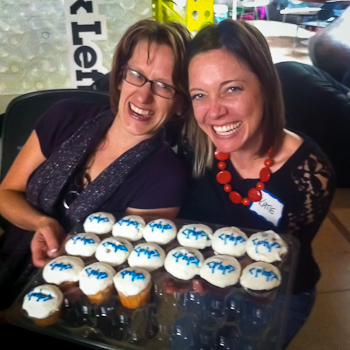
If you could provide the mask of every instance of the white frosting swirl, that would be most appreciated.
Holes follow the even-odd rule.
[[[135,215],[129,215],[124,217],[114,224],[112,231],[113,236],[118,237],[122,237],[127,239],[131,241],[136,241],[142,238],[142,232],[146,224],[143,218],[139,216]]]
[[[229,256],[217,255],[209,258],[204,261],[200,269],[200,276],[207,281],[212,284],[218,287],[223,288],[233,285],[237,283],[239,279],[241,271],[241,267],[238,261],[234,258]]]
[[[79,285],[80,289],[87,295],[95,295],[104,290],[113,284],[113,278],[116,273],[114,269],[109,265],[105,263],[97,262],[92,264],[85,267],[80,274]]]
[[[115,223],[115,218],[112,214],[103,212],[98,212],[90,215],[85,220],[83,225],[85,232],[91,232],[97,234],[104,234],[112,231],[112,228]]]
[[[46,264],[43,270],[43,277],[47,283],[52,283],[58,285],[64,282],[78,282],[80,273],[84,267],[84,263],[81,259],[77,257],[67,256],[61,256],[52,260]]]
[[[87,257],[91,256],[95,253],[98,246],[100,242],[100,238],[96,235],[92,233],[80,233],[73,236],[66,242],[65,247],[66,253],[70,255],[74,255],[78,256]]]
[[[269,290],[274,288],[280,285],[281,281],[281,276],[280,272],[278,268],[268,263],[262,262],[256,262],[247,266],[243,269],[242,274],[240,278],[240,284],[245,288],[256,290]]]
[[[152,221],[147,224],[143,231],[143,236],[146,241],[163,245],[168,243],[176,237],[177,229],[173,221],[166,219],[162,218],[158,219]]]
[[[240,257],[246,253],[246,246],[248,238],[246,234],[237,227],[226,227],[216,230],[212,239],[212,247],[215,253],[218,254],[231,255],[229,256]]]
[[[143,269],[134,267],[129,267],[118,272],[113,279],[115,287],[117,291],[122,293],[125,297],[137,295],[144,290],[145,290],[151,281],[151,277],[150,273]]]
[[[28,313],[29,317],[40,319],[44,319],[59,310],[61,306],[63,299],[63,294],[57,286],[47,284],[43,284],[36,287],[26,294],[24,298],[22,308]]]
[[[247,242],[247,255],[254,260],[258,261],[262,261],[270,263],[276,261],[280,261],[282,256],[287,252],[287,245],[279,235],[271,230],[267,230],[269,231],[259,232],[254,234],[250,236]]]
[[[202,224],[189,224],[183,226],[179,231],[177,235],[177,239],[180,245],[187,247],[192,247],[198,249],[203,249],[211,245],[211,241],[213,230],[209,226]]]
[[[112,266],[116,266],[124,263],[130,254],[133,248],[132,244],[123,238],[118,238],[110,237],[103,240],[99,245],[96,251],[95,257],[98,261],[107,263]]]
[[[131,267],[137,267],[142,268],[148,271],[152,271],[159,268],[163,266],[165,257],[165,252],[161,247],[156,244],[152,243],[141,243],[135,246],[128,259],[128,262]]]
[[[204,259],[203,256],[197,249],[193,248],[177,247],[169,252],[166,257],[164,261],[164,266],[167,272],[168,272],[173,276],[179,279],[188,280],[199,274],[199,270],[202,265]]]

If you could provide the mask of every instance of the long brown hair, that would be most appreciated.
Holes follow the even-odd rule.
[[[174,56],[174,65],[172,77],[175,89],[184,96],[184,110],[186,110],[190,103],[189,103],[187,83],[186,48],[191,38],[188,30],[180,24],[173,22],[163,23],[152,20],[142,20],[129,27],[122,37],[116,48],[113,58],[112,68],[110,76],[110,84],[109,91],[112,111],[117,114],[120,95],[120,91],[118,88],[122,80],[122,70],[132,56],[135,48],[138,43],[142,41],[147,41],[149,46],[154,43],[160,45],[164,44],[171,48]]]
[[[283,130],[285,123],[284,103],[279,79],[273,63],[269,48],[266,40],[260,31],[248,23],[244,22],[227,19],[217,24],[213,24],[201,29],[190,43],[188,51],[188,64],[198,54],[217,49],[224,49],[231,53],[240,60],[256,75],[262,87],[264,106],[262,122],[262,143],[257,153],[260,157],[264,156],[273,144],[276,154],[281,147],[283,140]],[[192,115],[186,127],[186,133],[190,143],[194,150],[195,155],[194,168],[194,175],[198,176],[203,173],[206,167],[211,167],[213,162],[213,151],[214,147],[210,139],[199,127]]]

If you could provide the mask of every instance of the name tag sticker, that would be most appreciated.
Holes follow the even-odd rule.
[[[276,226],[278,226],[279,221],[281,218],[284,205],[280,200],[265,190],[262,190],[262,199],[258,202],[252,202],[248,210],[250,210],[259,216],[272,223]]]

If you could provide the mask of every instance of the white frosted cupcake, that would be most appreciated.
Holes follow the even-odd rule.
[[[234,258],[229,256],[218,255],[209,258],[204,261],[200,269],[200,276],[207,281],[212,284],[218,287],[223,288],[236,284],[239,280],[240,275],[241,271],[241,267],[238,261]]]
[[[177,235],[177,239],[180,245],[187,247],[192,247],[198,249],[203,249],[211,245],[211,240],[213,232],[209,226],[202,224],[189,224],[183,226],[179,231]]]
[[[130,254],[133,248],[132,244],[126,240],[122,238],[109,237],[105,239],[101,242],[97,248],[95,256],[98,261],[107,263],[113,266],[117,266],[125,262]]]
[[[281,276],[280,272],[278,268],[268,263],[262,262],[256,262],[247,266],[243,269],[242,274],[240,278],[240,284],[245,288],[258,291],[270,290],[279,286],[281,282]]]
[[[162,218],[163,219],[157,219],[152,221],[147,224],[143,231],[143,236],[146,241],[163,245],[168,243],[176,237],[177,229],[174,223],[170,220]]]
[[[105,263],[97,262],[92,264],[85,267],[82,271],[80,275],[79,283],[79,287],[92,303],[98,304],[103,302],[109,298],[113,291],[113,278],[116,273],[114,269],[109,265]]]
[[[125,307],[133,309],[140,307],[145,304],[150,300],[151,282],[151,277],[150,273],[143,269],[133,267],[129,267],[118,272],[113,280],[119,296],[121,302]]]
[[[63,298],[63,294],[57,286],[47,284],[43,284],[36,287],[26,294],[24,298],[22,307],[26,312],[31,319],[39,326],[48,326],[55,323],[58,319],[60,315]]]
[[[80,233],[73,236],[66,242],[65,246],[65,250],[67,254],[76,256],[85,257],[89,257],[95,254],[97,248],[100,243],[100,238],[96,235],[92,233]]]
[[[250,236],[247,242],[247,253],[252,260],[268,262],[281,261],[281,257],[287,252],[287,245],[279,235],[271,230],[267,230],[269,231],[259,232],[254,234]]]
[[[84,267],[84,262],[80,258],[71,256],[61,256],[52,260],[47,264],[45,266],[43,270],[43,276],[44,280],[48,283],[52,283],[59,286],[62,290],[63,289],[78,282],[80,273]]]
[[[188,280],[199,274],[199,270],[204,260],[203,256],[198,250],[194,248],[184,247],[177,247],[169,252],[166,257],[164,261],[164,266],[167,272],[173,276],[179,279],[184,280]]]
[[[131,267],[135,267],[142,268],[150,272],[159,268],[163,266],[165,257],[165,252],[161,247],[154,243],[141,243],[135,246],[128,259],[128,262]]]
[[[115,218],[112,214],[103,212],[99,212],[91,214],[87,217],[83,225],[85,232],[91,232],[97,234],[104,234],[108,233],[112,231],[112,228],[115,223]]]
[[[118,237],[122,237],[127,239],[131,241],[136,241],[142,238],[142,232],[146,224],[143,218],[139,216],[135,215],[130,215],[124,217],[114,224],[112,231],[113,236]]]
[[[246,253],[246,246],[248,238],[245,233],[236,227],[226,227],[216,230],[212,239],[212,247],[215,253],[218,254],[230,255],[236,257],[240,257]]]

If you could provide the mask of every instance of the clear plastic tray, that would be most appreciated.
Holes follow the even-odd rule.
[[[30,278],[27,285],[14,302],[8,313],[8,320],[11,324],[74,342],[102,349],[139,350],[143,349],[172,350],[276,350],[281,349],[283,333],[287,314],[288,300],[293,286],[294,274],[299,247],[298,242],[293,236],[281,234],[288,246],[288,252],[279,263],[273,263],[281,270],[282,282],[279,287],[267,293],[255,293],[245,290],[238,284],[234,286],[222,289],[211,285],[197,276],[192,281],[181,281],[174,278],[162,268],[152,272],[153,284],[151,302],[136,310],[131,310],[122,306],[116,292],[106,303],[99,305],[92,305],[78,287],[71,289],[64,294],[63,311],[57,323],[47,327],[37,327],[22,309],[22,302],[26,293],[36,286],[44,283],[41,269]],[[242,268],[253,261],[246,255],[239,259]],[[179,245],[176,240],[164,247],[166,252]],[[212,248],[201,250],[205,258],[213,255]],[[179,228],[190,221],[174,220]],[[241,229],[249,236],[256,231]],[[223,226],[209,224],[214,231]],[[78,224],[74,232],[84,232]],[[117,271],[128,266],[124,264],[117,267]],[[132,243],[136,246],[141,241]]]

